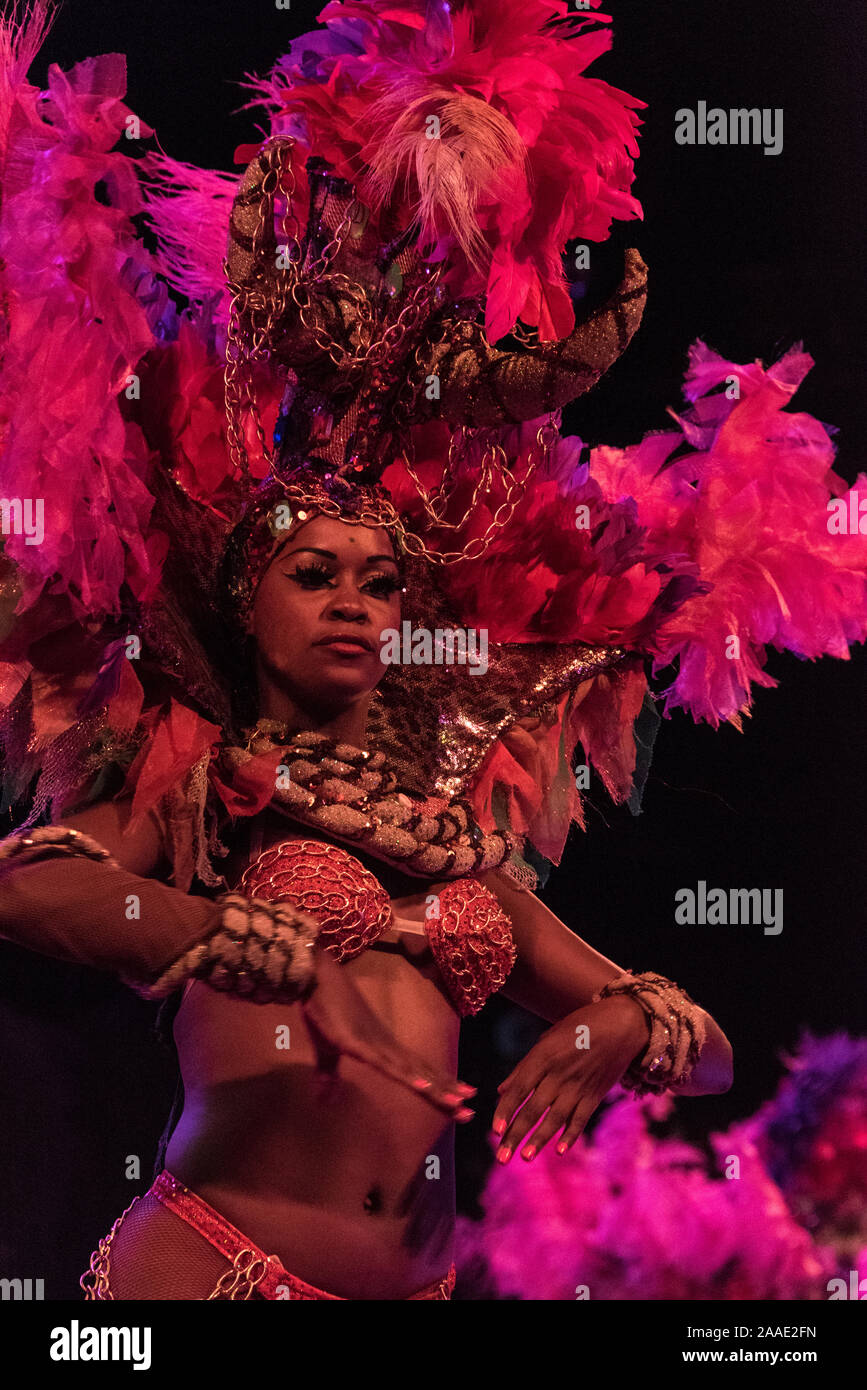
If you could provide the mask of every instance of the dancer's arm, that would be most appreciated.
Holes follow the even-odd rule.
[[[78,813],[62,815],[62,824],[91,836],[106,848],[117,862],[129,872],[147,876],[161,875],[163,869],[169,866],[160,822],[153,812],[146,813],[135,825],[131,825],[131,798],[126,798],[100,802]]]
[[[0,861],[0,935],[28,949],[63,960],[117,972],[130,981],[145,982],[157,978],[163,969],[219,926],[223,907],[209,899],[180,892],[153,877],[166,862],[157,818],[147,817],[130,831],[130,802],[106,802],[62,818],[62,825],[91,836],[116,859],[119,867],[77,855],[58,853],[27,854]]]
[[[512,922],[518,958],[502,992],[513,1001],[551,1023],[559,1023],[578,1010],[590,1006],[595,993],[621,973],[622,968],[591,947],[564,924],[534,894],[521,890],[501,871],[493,871],[480,878],[498,898]],[[726,1037],[711,1016],[703,1011],[707,1037],[689,1082],[677,1088],[677,1095],[698,1095],[728,1091],[732,1082],[732,1048]],[[592,1007],[617,1004],[622,1012],[625,1028],[633,1027],[636,1036],[635,1055],[647,1045],[646,1015],[632,999],[621,996]]]
[[[40,954],[119,974],[134,990],[156,998],[190,978],[200,978],[213,988],[245,994],[255,982],[259,1002],[302,1002],[306,1020],[321,1050],[335,1060],[342,1053],[366,1063],[409,1088],[449,1116],[463,1121],[471,1116],[464,1102],[473,1091],[399,1043],[367,1004],[350,977],[317,942],[312,948],[316,985],[309,997],[300,997],[294,984],[297,940],[284,917],[258,926],[256,935],[248,931],[247,913],[235,907],[228,927],[224,921],[225,905],[175,889],[149,876],[165,862],[158,823],[154,818],[129,831],[129,805],[107,802],[63,819],[63,827],[93,837],[118,863],[33,847],[0,860],[0,937]]]

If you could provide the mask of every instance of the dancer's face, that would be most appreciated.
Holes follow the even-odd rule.
[[[297,529],[277,553],[258,586],[250,628],[256,640],[260,689],[263,678],[309,712],[331,714],[373,692],[387,669],[380,659],[381,635],[386,628],[400,628],[401,582],[389,533],[318,516]],[[342,644],[335,639],[345,636],[350,640]]]

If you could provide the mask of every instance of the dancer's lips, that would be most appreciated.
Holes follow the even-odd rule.
[[[373,645],[366,639],[357,634],[344,633],[334,633],[318,641],[313,645],[326,645],[345,655],[359,655],[362,651],[373,652]]]

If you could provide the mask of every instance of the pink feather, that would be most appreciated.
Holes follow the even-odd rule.
[[[224,328],[228,318],[229,293],[223,272],[227,235],[233,200],[238,188],[238,174],[204,169],[176,160],[161,152],[150,152],[142,162],[146,216],[158,239],[159,271],[172,287],[190,301],[212,301],[216,318]]]
[[[15,29],[12,17],[0,18],[0,65],[2,88],[3,201],[0,210],[0,262],[7,313],[0,399],[0,487],[4,496],[43,500],[44,544],[30,545],[21,533],[5,538],[6,552],[18,567],[22,590],[18,614],[32,607],[48,584],[52,595],[64,595],[74,615],[93,620],[118,611],[122,584],[129,583],[140,598],[152,592],[160,573],[159,546],[148,531],[153,500],[146,483],[151,457],[140,430],[124,417],[120,396],[142,355],[153,346],[153,263],[138,239],[131,219],[142,209],[137,177],[129,156],[110,150],[124,131],[129,111],[122,101],[126,86],[125,59],[117,53],[83,61],[66,73],[52,65],[46,94],[26,82],[25,63],[31,60],[47,26],[47,7],[39,2],[28,10],[23,29]],[[95,196],[100,182],[107,190],[107,204]]]

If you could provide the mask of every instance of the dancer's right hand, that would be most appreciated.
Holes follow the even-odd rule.
[[[367,1063],[377,1070],[413,1090],[434,1106],[456,1120],[465,1122],[474,1116],[465,1103],[476,1089],[452,1078],[429,1064],[417,1054],[403,1046],[370,1008],[350,976],[325,949],[316,945],[315,949],[317,984],[312,995],[302,1006],[323,1069],[335,1069],[342,1054]]]

